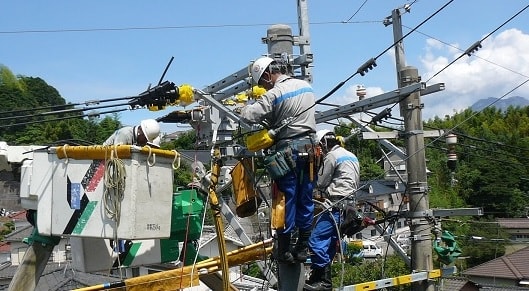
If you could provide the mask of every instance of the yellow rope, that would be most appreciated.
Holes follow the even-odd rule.
[[[120,223],[121,211],[121,203],[124,197],[126,176],[126,169],[123,161],[117,157],[117,152],[115,149],[111,153],[110,159],[105,159],[104,189],[103,200],[106,215],[115,222],[115,226],[113,229],[113,251],[119,254],[119,242],[117,230]],[[118,264],[121,266],[119,255],[118,256]],[[122,272],[120,271],[120,277],[122,280]]]
[[[116,229],[118,225],[119,226],[121,202],[124,196],[126,176],[126,171],[124,163],[121,159],[112,157],[106,161],[105,168],[105,178],[104,183],[105,187],[104,194],[104,203],[106,212],[109,218],[113,219],[116,223]]]

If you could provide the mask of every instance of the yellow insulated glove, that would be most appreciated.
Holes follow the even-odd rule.
[[[246,103],[248,100],[248,95],[247,97],[246,93],[243,92],[238,94],[235,97],[235,102],[240,103]]]
[[[265,88],[255,85],[257,86],[253,86],[251,92],[251,96],[256,99],[260,98],[263,94],[265,94],[267,90]]]

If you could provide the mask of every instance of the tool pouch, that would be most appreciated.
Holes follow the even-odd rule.
[[[288,147],[285,149],[277,152],[271,155],[265,157],[264,161],[264,165],[268,172],[272,180],[279,179],[287,174],[295,168],[295,164],[292,158],[291,149]]]

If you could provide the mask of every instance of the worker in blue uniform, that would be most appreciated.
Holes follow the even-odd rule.
[[[253,81],[266,89],[266,93],[252,104],[244,106],[240,111],[241,120],[249,124],[263,124],[268,128],[272,130],[274,143],[267,153],[267,159],[279,159],[270,163],[269,172],[273,172],[274,189],[285,196],[284,223],[275,226],[277,239],[277,246],[274,253],[279,263],[287,263],[304,262],[308,256],[308,239],[311,234],[314,205],[312,198],[313,184],[315,180],[314,169],[314,164],[309,156],[312,152],[316,127],[314,106],[315,100],[312,88],[308,82],[292,77],[288,74],[286,65],[269,57],[261,57],[251,64],[251,73]],[[272,168],[278,162],[289,165],[286,169],[282,169],[278,175],[276,168]],[[290,246],[291,236],[297,229],[298,239],[294,247]],[[284,197],[279,194],[272,197]]]
[[[309,241],[309,245],[311,252],[311,274],[309,278],[305,283],[304,290],[332,290],[331,269],[331,264],[336,253],[339,240],[340,242],[339,226],[343,219],[341,213],[343,203],[354,203],[354,194],[359,185],[360,179],[360,168],[358,158],[354,154],[342,147],[340,141],[332,131],[328,130],[321,130],[317,132],[316,136],[323,153],[323,161],[318,169],[317,180],[317,187],[315,191],[315,200],[322,203],[317,205],[322,211],[315,218],[315,224]]]

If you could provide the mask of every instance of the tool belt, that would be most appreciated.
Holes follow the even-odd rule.
[[[296,169],[296,162],[294,161],[293,154],[296,153],[296,160],[304,160],[308,161],[308,166],[310,181],[315,181],[315,174],[321,162],[321,151],[320,147],[313,144],[310,137],[305,137],[299,139],[293,140],[283,144],[279,147],[277,147],[275,152],[266,156],[264,160],[264,165],[270,176],[273,180],[283,177],[291,171]]]
[[[292,157],[292,150],[288,147],[280,151],[276,151],[274,154],[269,155],[264,158],[264,166],[268,172],[272,180],[275,180],[285,176],[291,171],[295,169],[296,167],[295,163]]]

